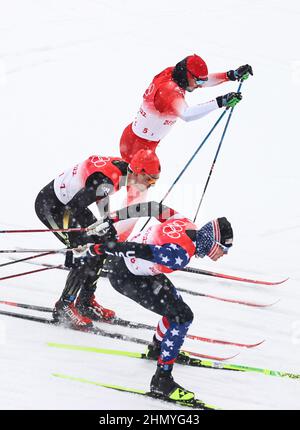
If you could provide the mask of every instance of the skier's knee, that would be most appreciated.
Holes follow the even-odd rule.
[[[178,308],[173,310],[169,316],[170,321],[173,321],[179,324],[189,323],[191,324],[193,320],[194,316],[194,315],[191,309],[187,304],[182,301],[177,305],[180,305],[176,307]]]
[[[184,305],[181,310],[178,317],[179,317],[179,321],[178,321],[180,324],[185,323],[192,323],[194,316],[194,315],[191,309],[188,305],[184,303]]]

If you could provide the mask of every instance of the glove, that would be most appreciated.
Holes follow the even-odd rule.
[[[241,81],[248,79],[249,75],[252,75],[253,77],[253,71],[251,66],[247,64],[241,66],[235,70],[231,70],[227,72],[227,77],[228,75],[229,80],[234,81],[236,80]]]
[[[64,262],[65,267],[70,268],[77,268],[86,263],[86,258],[94,256],[90,250],[94,244],[87,244],[85,245],[81,245],[66,252],[65,263]]]
[[[80,245],[76,248],[71,249],[73,250],[68,250],[66,253],[65,263],[65,267],[72,268],[77,268],[85,264],[86,264],[87,260],[88,259],[97,255],[103,255],[103,252],[101,250],[101,246],[100,244],[88,243],[89,244]]]
[[[238,102],[242,99],[242,95],[240,92],[236,93],[234,92],[232,92],[225,95],[217,97],[216,100],[220,108],[223,107],[229,108],[231,107],[235,107]]]
[[[99,220],[87,227],[86,232],[88,236],[94,235],[98,235],[101,236],[106,231],[109,226],[109,225],[106,219],[102,218],[99,219]]]
[[[101,241],[103,241],[109,239],[114,238],[117,236],[117,232],[114,226],[113,225],[113,221],[109,218],[105,218],[107,219],[101,219],[94,223],[88,227],[87,228],[87,236],[96,235],[100,237],[101,237]]]
[[[93,254],[92,250],[94,246],[94,244],[93,243],[89,243],[84,245],[79,245],[77,248],[73,248],[72,250],[73,256],[75,259],[84,258],[96,255],[94,254]]]

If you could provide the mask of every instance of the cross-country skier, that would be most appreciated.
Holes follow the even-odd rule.
[[[129,163],[135,153],[141,149],[150,149],[154,151],[159,143],[169,132],[179,118],[185,121],[191,121],[199,119],[216,109],[224,107],[234,107],[242,98],[241,93],[231,92],[205,103],[198,104],[193,106],[188,106],[185,100],[185,95],[186,91],[191,92],[198,88],[202,88],[214,86],[229,81],[244,80],[248,78],[249,74],[253,75],[252,67],[248,64],[241,66],[236,69],[221,73],[208,73],[208,69],[204,60],[196,54],[186,57],[173,67],[169,67],[165,69],[155,77],[143,95],[143,101],[135,119],[124,130],[120,140],[120,151],[122,158]]]
[[[241,93],[231,92],[205,103],[189,106],[185,100],[186,91],[191,92],[198,88],[215,86],[228,81],[244,80],[253,74],[252,68],[248,63],[228,72],[216,73],[209,73],[205,61],[195,54],[188,56],[174,66],[166,68],[154,78],[144,94],[141,106],[133,122],[128,125],[123,132],[120,141],[120,152],[123,159],[128,162],[141,149],[150,149],[155,151],[159,143],[169,132],[179,118],[187,122],[199,119],[219,108],[234,107],[242,98]],[[142,193],[133,186],[129,186],[127,192],[127,205],[147,200],[147,192]]]
[[[138,204],[118,211],[115,221],[130,217],[147,216],[151,214],[159,220],[160,224],[152,226],[136,235],[131,242],[118,242],[112,239],[100,244],[92,244],[81,247],[73,252],[75,257],[84,255],[86,259],[96,259],[105,255],[109,256],[106,261],[105,268],[108,272],[108,277],[113,288],[122,294],[163,317],[159,323],[155,334],[147,352],[149,358],[157,359],[157,369],[151,381],[151,391],[158,395],[168,397],[175,400],[192,400],[195,394],[183,388],[175,382],[172,376],[173,365],[178,356],[178,361],[188,359],[179,352],[193,318],[192,310],[184,301],[166,274],[185,267],[193,256],[201,257],[208,256],[215,262],[224,255],[232,245],[233,237],[233,232],[230,224],[226,218],[219,218],[209,222],[199,229],[189,219],[158,203],[153,202]]]
[[[106,229],[99,231],[98,227],[107,216],[109,212],[109,196],[117,191],[123,186],[134,184],[142,190],[154,185],[160,174],[160,164],[156,155],[150,150],[140,150],[131,160],[130,166],[120,158],[110,157],[91,156],[86,160],[67,170],[53,180],[40,191],[35,202],[36,213],[40,220],[50,229],[65,229],[77,227],[89,227],[89,232],[54,233],[58,239],[68,247],[74,247],[91,242],[96,243],[115,234],[114,228],[109,222]],[[107,319],[114,318],[115,312],[100,305],[95,299],[96,284],[101,272],[103,259],[90,259],[85,265],[76,264],[69,272],[63,292],[54,309],[54,318],[58,321],[76,327],[92,326],[92,320]],[[96,202],[99,209],[101,221],[99,223],[88,206]],[[126,240],[127,236],[122,239]]]

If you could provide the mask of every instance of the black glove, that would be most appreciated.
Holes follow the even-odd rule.
[[[86,260],[86,258],[85,256],[75,257],[73,252],[74,251],[70,250],[66,252],[65,257],[65,264],[64,262],[65,267],[70,268],[75,268],[79,267],[84,264],[85,264]]]
[[[227,77],[228,75],[229,80],[233,81],[238,80],[238,81],[242,81],[246,80],[249,76],[249,74],[253,76],[253,71],[251,66],[247,64],[241,66],[235,70],[231,70],[227,72]]]
[[[225,95],[217,97],[216,100],[218,104],[219,108],[224,107],[228,108],[233,107],[235,107],[238,102],[242,99],[242,94],[239,92],[232,92]]]

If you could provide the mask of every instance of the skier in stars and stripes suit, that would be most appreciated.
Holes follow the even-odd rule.
[[[160,223],[149,227],[132,238],[130,242],[119,242],[115,239],[111,239],[101,244],[87,244],[74,251],[74,257],[91,258],[103,255],[107,256],[105,268],[108,272],[109,281],[115,290],[135,301],[144,307],[162,316],[159,322],[152,342],[148,347],[147,353],[150,358],[157,359],[157,369],[151,381],[150,390],[157,395],[177,400],[190,400],[194,399],[194,393],[185,389],[175,382],[172,376],[173,363],[177,361],[189,359],[179,352],[193,318],[192,310],[184,301],[166,274],[184,268],[193,256],[202,258],[207,256],[215,262],[224,255],[232,245],[233,235],[231,225],[225,217],[219,218],[209,222],[199,229],[188,218],[161,204],[154,202],[149,202],[132,205],[117,212],[112,218],[117,231],[119,221],[133,217],[154,216]]]

